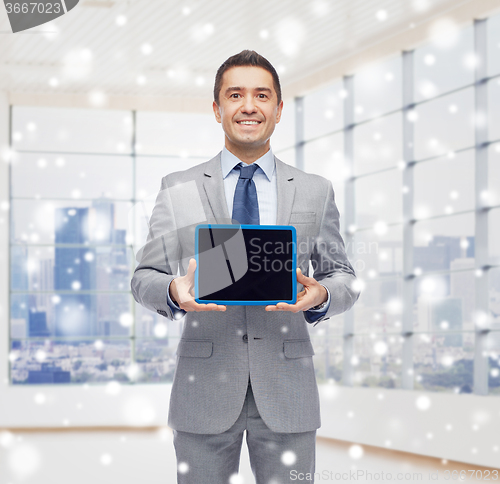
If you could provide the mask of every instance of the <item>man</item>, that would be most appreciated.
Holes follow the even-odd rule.
[[[132,281],[133,296],[142,305],[171,319],[185,315],[183,331],[177,352],[177,365],[170,401],[169,424],[174,430],[174,441],[178,462],[178,483],[219,484],[231,482],[231,476],[237,474],[243,434],[245,430],[252,468],[258,484],[291,482],[291,471],[314,474],[316,428],[320,427],[319,400],[312,358],[314,354],[306,323],[317,323],[351,308],[359,294],[353,288],[355,273],[346,256],[339,230],[339,216],[331,183],[322,177],[305,173],[274,158],[270,146],[270,138],[281,116],[283,105],[278,75],[270,63],[254,51],[244,51],[227,59],[218,71],[215,79],[213,111],[225,134],[225,145],[221,153],[211,160],[185,171],[165,176],[150,222],[150,232]],[[193,296],[195,262],[194,255],[194,230],[198,223],[249,223],[295,225],[297,232],[297,304],[280,303],[267,306],[228,306],[196,303]],[[314,277],[308,277],[310,260],[314,270]]]

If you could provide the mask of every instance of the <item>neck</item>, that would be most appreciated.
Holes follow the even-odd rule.
[[[226,149],[243,162],[247,164],[251,164],[260,158],[269,151],[270,147],[270,143],[269,141],[264,145],[253,148],[254,147],[247,147],[244,149],[239,148],[239,147],[232,144],[226,139],[225,145]]]

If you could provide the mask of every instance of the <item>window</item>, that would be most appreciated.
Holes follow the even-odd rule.
[[[169,320],[136,304],[130,292],[130,282],[135,265],[135,255],[146,239],[149,219],[163,177],[171,172],[189,168],[215,156],[223,147],[223,133],[212,114],[198,114],[13,107],[12,112],[12,145],[14,156],[11,164],[10,321],[10,376],[12,384],[75,384],[117,381],[124,382],[171,382],[175,368],[175,352],[183,322]],[[288,163],[294,156],[294,111],[292,102],[283,115],[275,151]]]
[[[414,87],[415,91],[414,95],[417,102],[433,98],[441,94],[472,84],[474,80],[475,57],[474,46],[474,31],[472,26],[460,30],[452,24],[441,29],[441,35],[433,37],[430,43],[415,50],[414,55]]]
[[[402,108],[402,58],[398,56],[381,63],[365,68],[355,75],[354,80],[354,109],[355,121],[358,122],[379,117],[385,114]]]
[[[500,16],[452,32],[400,57],[383,61],[305,97],[304,104],[325,105],[336,98],[328,96],[343,87],[343,126],[337,125],[338,134],[326,136],[306,113],[297,123],[305,123],[304,132],[319,137],[305,143],[305,166],[326,177],[342,169],[344,181],[341,221],[350,260],[364,288],[357,303],[349,312],[310,330],[315,336],[321,326],[328,336],[329,350],[323,346],[321,352],[338,355],[335,360],[329,359],[330,374],[342,375],[341,382],[346,385],[414,389],[460,393],[498,394],[500,390],[500,321],[500,276],[500,194],[500,133],[499,129],[500,71],[496,51]],[[474,35],[488,28],[488,70],[490,77],[474,85],[476,58],[487,59],[482,45],[474,46]],[[487,358],[488,365],[479,365],[484,374],[474,374],[478,358]],[[475,298],[478,290],[489,294],[485,308],[485,298]],[[332,142],[342,132],[343,142]],[[312,144],[323,141],[322,150]],[[406,89],[407,85],[415,87],[413,93]],[[343,146],[344,156],[336,155]],[[477,346],[487,351],[477,352]],[[342,358],[341,351],[350,358]]]

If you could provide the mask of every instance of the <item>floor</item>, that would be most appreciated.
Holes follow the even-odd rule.
[[[0,431],[0,484],[135,484],[139,483],[156,484],[176,484],[176,465],[171,431],[168,427],[136,430],[102,429],[66,429],[49,431],[29,430]],[[328,440],[319,438],[317,442],[316,482],[335,482],[344,481],[378,482],[391,480],[395,482],[449,482],[451,471],[469,470],[470,465],[455,463],[367,446],[360,446],[345,442]],[[241,458],[240,475],[230,484],[251,484],[255,482],[251,472],[246,448],[244,444]],[[300,476],[296,476],[296,482],[305,482]],[[468,482],[476,482],[469,479],[470,472],[466,472]],[[483,470],[482,481],[486,477]]]

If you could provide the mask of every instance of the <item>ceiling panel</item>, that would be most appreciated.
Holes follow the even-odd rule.
[[[246,48],[254,49],[269,59],[278,69],[284,86],[337,61],[362,47],[385,39],[388,33],[409,28],[409,24],[426,21],[445,5],[453,5],[449,0],[318,0],[305,2],[297,0],[251,1],[232,0],[204,1],[142,0],[83,0],[73,10],[53,22],[24,33],[8,34],[9,26],[4,7],[0,9],[0,87],[11,92],[85,94],[96,90],[117,95],[138,95],[201,98],[210,97],[215,70],[227,57]],[[125,25],[119,27],[115,21],[120,14],[128,18]],[[146,56],[140,49],[145,44],[152,46],[152,52]],[[385,11],[387,18],[379,21],[380,11]],[[141,75],[144,83],[138,84]]]

